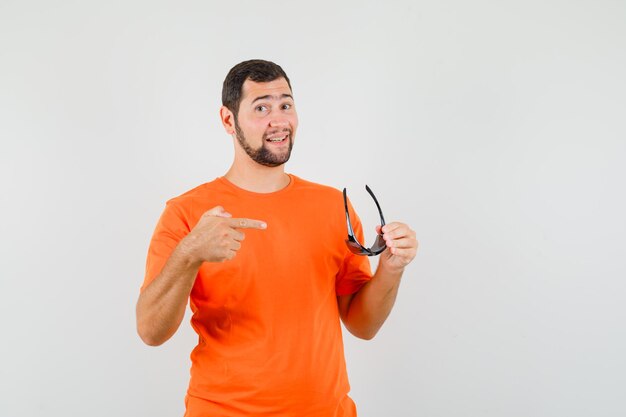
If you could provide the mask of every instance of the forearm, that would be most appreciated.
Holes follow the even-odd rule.
[[[352,298],[343,321],[349,331],[356,336],[365,339],[372,339],[377,333],[389,315],[394,305],[403,273],[403,269],[391,269],[380,264],[372,279],[359,290]]]
[[[194,261],[187,251],[183,239],[172,253],[161,272],[140,294],[136,308],[137,330],[140,337],[148,345],[157,346],[168,340],[177,330],[184,317],[187,302],[195,280],[201,262]]]

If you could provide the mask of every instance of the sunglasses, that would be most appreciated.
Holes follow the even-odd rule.
[[[383,238],[383,233],[377,235],[374,245],[370,248],[366,248],[359,242],[354,233],[352,226],[348,209],[346,189],[345,187],[343,190],[343,196],[347,223],[348,235],[348,239],[345,240],[346,244],[351,252],[357,255],[370,256],[374,256],[383,252],[386,248],[385,240]],[[371,196],[376,204],[380,217],[381,232],[385,222],[380,206],[375,196],[367,184],[365,187],[367,191]]]

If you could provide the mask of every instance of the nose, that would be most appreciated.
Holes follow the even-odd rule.
[[[271,119],[269,124],[271,128],[272,127],[277,128],[281,128],[288,127],[289,125],[289,123],[287,119],[283,118],[275,118]]]

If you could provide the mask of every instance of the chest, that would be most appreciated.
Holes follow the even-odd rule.
[[[342,226],[331,220],[323,207],[313,201],[304,201],[287,205],[256,203],[244,204],[225,201],[223,207],[236,218],[248,218],[266,221],[266,230],[240,229],[245,235],[238,252],[232,260],[221,263],[204,263],[200,269],[192,295],[193,303],[212,309],[222,309],[243,310],[255,308],[271,309],[280,304],[290,303],[299,304],[308,303],[315,304],[317,300],[326,299],[334,292],[336,276],[340,269],[345,251]]]

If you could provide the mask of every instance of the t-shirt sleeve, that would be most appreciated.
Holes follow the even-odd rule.
[[[181,240],[188,234],[190,230],[186,216],[181,207],[169,200],[158,222],[150,242],[146,263],[146,271],[141,291],[145,289],[160,273],[171,254]]]
[[[372,278],[371,268],[368,256],[362,256],[353,254],[344,243],[345,251],[345,256],[340,270],[336,278],[336,294],[339,296],[353,294],[360,290],[360,288]],[[348,201],[348,207],[350,214],[350,218],[355,235],[360,242],[364,244],[364,235],[360,219],[353,209],[351,204]],[[346,238],[347,236],[347,227],[346,229]]]

